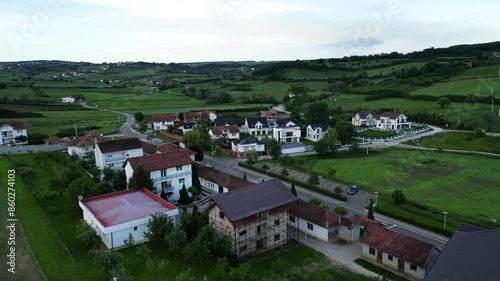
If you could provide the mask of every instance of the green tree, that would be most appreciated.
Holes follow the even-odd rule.
[[[203,226],[205,226],[208,222],[207,216],[203,214],[198,212],[196,208],[194,208],[192,213],[186,212],[182,212],[180,219],[180,227],[184,232],[186,236],[187,241],[189,242],[193,241],[201,230]]]
[[[309,202],[309,203],[319,206],[323,203],[322,202],[320,199],[316,198],[311,198]]]
[[[132,189],[138,189],[145,188],[151,190],[153,190],[154,186],[154,184],[150,177],[150,173],[144,169],[143,165],[138,165],[133,172],[131,177],[130,177],[128,186]]]
[[[111,250],[101,249],[95,249],[91,251],[91,256],[92,256],[95,263],[100,266],[103,271],[106,272],[110,272],[115,269],[121,264],[124,262],[124,258],[122,254],[119,252]]]
[[[338,146],[339,140],[338,142],[338,137],[337,132],[335,128],[329,128],[325,133],[322,139],[323,140],[327,143],[329,151],[331,154],[335,154],[337,152]]]
[[[277,140],[273,139],[269,139],[266,145],[268,146],[269,155],[273,158],[271,159],[277,160],[282,154],[281,145]]]
[[[232,253],[232,241],[230,237],[226,235],[214,235],[213,237],[212,248],[212,252],[215,257],[222,258],[230,258]]]
[[[451,104],[451,101],[446,97],[440,97],[437,102],[440,107],[441,108],[445,108],[443,107],[447,106]]]
[[[338,205],[334,208],[334,212],[342,216],[343,216],[347,215],[348,211],[344,206]]]
[[[305,164],[310,167],[310,171],[312,172],[313,168],[317,163],[317,160],[313,159],[309,159],[305,161]]]
[[[370,200],[370,203],[368,207],[368,211],[367,218],[371,220],[375,220],[374,215],[373,204]]]
[[[186,235],[184,231],[179,227],[175,227],[172,231],[168,236],[167,239],[168,249],[173,253],[181,253],[183,250],[187,243]]]
[[[131,247],[135,244],[135,239],[133,237],[132,233],[129,233],[128,236],[128,238],[123,241],[125,246],[130,248]]]
[[[329,108],[327,103],[323,101],[320,101],[309,104],[309,105],[305,114],[306,122],[310,124],[327,124],[329,121]]]
[[[151,259],[151,258],[147,260],[146,264],[148,268],[149,269],[157,273],[159,280],[161,281],[163,280],[163,276],[168,267],[170,263],[168,260],[164,259],[159,260]]]
[[[136,249],[136,254],[139,259],[140,260],[145,262],[150,259],[150,256],[152,251],[148,248],[147,244],[140,244]]]
[[[486,132],[483,129],[479,128],[475,130],[474,135],[475,138],[481,138],[486,136]]]
[[[187,147],[195,147],[199,148],[203,150],[210,150],[211,148],[211,138],[205,125],[199,125],[192,130],[188,132],[184,135],[183,141]]]
[[[342,188],[340,186],[336,186],[334,190],[335,193],[338,194],[342,194],[343,192]]]
[[[103,180],[107,182],[112,182],[115,172],[109,167],[105,167],[102,172],[103,176]]]
[[[319,175],[317,173],[313,172],[314,173],[311,173],[308,179],[308,183],[314,185],[319,185],[320,181],[319,180]]]
[[[397,205],[404,204],[406,201],[406,197],[402,191],[403,190],[397,189],[392,192],[392,196],[394,204]]]
[[[99,181],[101,175],[101,171],[98,167],[94,166],[91,167],[87,169],[89,170],[87,170],[92,176],[95,181]]]
[[[351,142],[351,145],[349,149],[351,153],[355,155],[359,153],[360,153],[360,146],[358,142],[354,140],[354,141]]]
[[[332,178],[335,177],[337,171],[336,170],[333,166],[329,166],[327,169],[327,173],[331,179]]]
[[[112,189],[117,191],[121,190],[125,190],[127,186],[126,176],[124,171],[123,170],[119,170],[114,173],[112,181]]]
[[[144,236],[151,241],[157,241],[163,244],[167,236],[171,233],[174,228],[174,224],[172,221],[172,219],[163,213],[157,213],[153,214],[147,224],[147,228],[145,232],[144,231]]]
[[[295,195],[296,196],[297,196],[297,192],[296,190],[295,183],[294,179],[292,179],[291,188],[291,193]]]
[[[245,180],[247,180],[247,176],[245,171],[244,173],[243,178]]]
[[[191,261],[193,265],[198,264],[200,261],[211,258],[211,250],[210,252],[211,247],[210,242],[212,238],[212,231],[210,225],[205,225],[198,234],[195,239],[186,245],[183,250],[183,254],[186,260]]]
[[[110,272],[112,276],[117,278],[120,281],[132,281],[133,279],[133,277],[129,272],[127,268],[124,263],[120,263]]]
[[[257,151],[255,150],[251,150],[246,153],[246,163],[251,165],[256,163],[258,159],[259,156]]]
[[[286,168],[282,168],[280,172],[280,174],[286,177],[289,176],[289,173],[287,169]]]
[[[197,164],[192,164],[192,184],[197,190],[201,192],[201,185],[198,173],[198,168]]]
[[[193,273],[192,272],[191,268],[188,268],[187,270],[181,273],[176,276],[175,281],[195,281],[195,278]]]
[[[75,237],[79,244],[83,246],[83,248],[87,249],[89,250],[94,249],[99,247],[101,241],[99,236],[97,235],[96,230],[85,222],[82,221],[82,222],[77,225],[76,231],[76,235]]]
[[[313,144],[313,147],[317,154],[318,153],[320,155],[327,155],[329,152],[329,147],[326,141],[327,140],[321,139]]]
[[[179,191],[180,195],[180,197],[178,201],[179,204],[186,205],[191,203],[191,199],[185,185],[183,183],[183,186],[181,190]]]
[[[356,135],[357,134],[355,129],[351,122],[347,122],[343,121],[341,122],[337,122],[334,128],[336,129],[338,141],[339,142],[343,144],[349,144]]]
[[[168,201],[168,197],[166,193],[164,188],[161,188],[161,190],[160,197],[165,200]]]
[[[144,114],[141,112],[136,112],[134,115],[134,117],[137,122],[141,122],[144,121]]]

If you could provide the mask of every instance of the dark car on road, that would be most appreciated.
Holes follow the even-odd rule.
[[[348,191],[347,193],[350,195],[354,195],[358,193],[359,191],[357,186],[353,185]]]

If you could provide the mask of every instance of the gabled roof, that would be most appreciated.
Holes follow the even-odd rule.
[[[211,113],[215,114],[215,111],[200,111],[198,112],[184,112],[184,120],[187,121],[195,120],[200,118],[204,118],[209,119]]]
[[[215,126],[210,129],[214,135],[219,135],[223,134],[224,130],[228,130],[229,133],[233,134],[240,133],[239,127],[235,125],[228,125],[226,126]]]
[[[126,162],[129,162],[133,169],[134,169],[140,165],[142,165],[146,171],[150,172],[165,169],[171,168],[179,166],[188,165],[192,164],[192,161],[188,154],[187,154],[182,151],[173,151],[168,153],[152,154],[143,156],[128,158]]]
[[[360,225],[366,228],[370,226],[370,225],[381,226],[383,225],[379,222],[374,220],[371,220],[365,217],[360,216],[356,214],[355,214],[351,217],[352,223]]]
[[[127,139],[111,140],[107,141],[99,142],[95,145],[99,147],[99,148],[102,153],[108,153],[112,152],[123,151],[133,149],[142,149],[142,145],[141,141],[137,138],[125,138]]]
[[[237,125],[236,120],[236,118],[218,118],[214,120],[214,125],[216,126],[233,125]]]
[[[139,190],[131,189],[84,199],[81,202],[94,216],[104,227],[114,226],[144,218],[156,213],[163,213],[177,209],[175,206],[148,190],[144,189]]]
[[[357,115],[359,115],[361,119],[366,119],[369,114],[371,114],[375,119],[377,116],[377,115],[374,111],[370,110],[363,110],[358,112],[357,111]]]
[[[67,147],[87,147],[96,145],[99,142],[106,141],[106,138],[102,137],[96,132],[89,132],[83,136],[72,140],[66,143]]]
[[[266,118],[262,117],[248,117],[247,116],[246,121],[248,125],[248,128],[255,128],[255,125],[259,122],[261,123],[263,128],[267,128],[268,127],[268,123]]]
[[[370,225],[364,233],[361,239],[361,243],[365,244],[371,247],[388,254],[420,267],[425,268],[428,257],[433,249],[432,245],[385,228],[381,226]]]
[[[204,165],[196,164],[198,171],[198,175],[199,177],[227,188],[230,190],[234,190],[252,185],[253,183],[238,177],[222,172],[213,168],[210,168]]]
[[[178,120],[178,118],[177,114],[160,114],[158,115],[152,115],[152,122],[172,122]]]
[[[277,119],[275,123],[276,127],[280,128],[289,127],[295,127],[300,125],[294,120],[289,118],[284,118],[282,119]],[[290,123],[292,123],[294,124],[290,126],[286,126]]]
[[[14,121],[10,122],[0,122],[0,128],[4,126],[5,125],[9,125],[9,126],[13,127],[14,130],[22,130],[27,129],[26,124],[24,122],[20,121]]]
[[[424,280],[425,281],[459,280],[460,281],[496,281],[500,280],[500,272],[499,267],[500,253],[499,249],[500,241],[500,230],[489,230],[471,225],[463,225],[461,224],[459,228],[446,244],[432,267],[428,272]]]
[[[178,151],[180,151],[188,155],[193,155],[197,153],[185,148],[181,148],[178,144],[172,143],[163,143],[161,146],[157,147],[157,152],[160,153],[168,153]]]
[[[310,124],[309,127],[310,125],[312,129],[315,130],[318,128],[320,128],[324,133],[329,127],[329,125],[327,124]]]
[[[399,116],[403,114],[402,113],[396,112],[384,112],[380,114],[379,118],[382,117],[393,119],[395,119],[399,117]]]
[[[52,144],[58,144],[62,143],[62,139],[54,136],[50,136],[52,137],[45,138],[44,141],[45,143]]]
[[[266,211],[279,207],[298,200],[283,184],[282,182],[277,179],[273,179],[268,181],[242,188],[230,192],[219,194],[213,196],[213,201],[230,221],[235,222],[241,219]]]
[[[157,146],[147,142],[143,141],[141,141],[142,146],[143,148],[143,152],[146,154],[156,154],[157,152]]]
[[[255,138],[251,137],[253,138],[248,138],[241,140],[234,140],[232,141],[236,144],[243,145],[257,144],[259,145],[264,144],[264,143],[260,141],[256,138]]]
[[[314,224],[328,229],[335,226],[341,224],[349,227],[352,223],[348,218],[344,218],[333,212],[327,209],[299,199],[298,208],[291,208],[289,212],[293,215]]]

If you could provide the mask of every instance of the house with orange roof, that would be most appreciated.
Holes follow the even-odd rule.
[[[0,145],[13,144],[18,145],[23,144],[27,144],[28,142],[27,128],[25,123],[20,121],[14,122],[0,122]]]

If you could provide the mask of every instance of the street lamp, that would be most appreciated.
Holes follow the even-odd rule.
[[[374,192],[375,196],[375,202],[374,207],[376,207],[378,203],[378,198],[379,192]]]
[[[446,219],[448,214],[449,213],[444,211],[443,213],[444,215],[444,229],[446,229]]]

